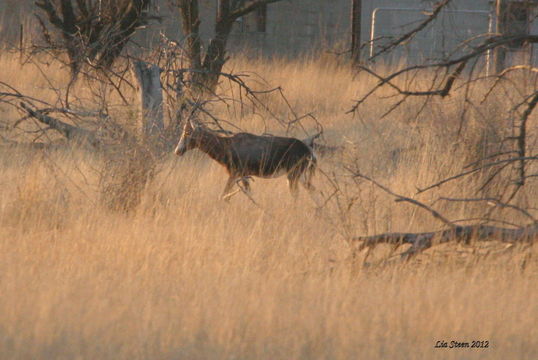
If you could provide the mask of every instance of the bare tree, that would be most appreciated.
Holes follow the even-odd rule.
[[[424,102],[416,116],[435,98],[445,99],[458,90],[463,95],[461,116],[458,128],[453,129],[455,136],[461,136],[470,109],[476,110],[498,91],[517,94],[509,108],[505,109],[509,117],[503,124],[511,124],[509,129],[504,129],[503,136],[494,150],[487,152],[458,172],[417,190],[414,198],[396,194],[376,180],[355,168],[346,169],[358,186],[364,179],[391,196],[398,202],[406,202],[426,210],[435,218],[443,223],[446,229],[419,233],[387,233],[369,236],[351,236],[347,240],[363,243],[359,248],[370,248],[382,242],[395,245],[410,244],[410,248],[402,254],[406,259],[438,243],[451,241],[494,240],[511,243],[527,243],[535,241],[538,237],[537,213],[530,200],[525,198],[523,188],[531,183],[531,179],[537,176],[534,169],[538,159],[535,148],[530,145],[536,134],[531,135],[530,118],[538,102],[537,69],[531,65],[505,64],[506,48],[512,44],[530,44],[538,42],[538,36],[524,33],[505,32],[483,34],[479,37],[466,39],[443,58],[429,59],[421,63],[406,65],[389,69],[376,67],[373,60],[383,55],[389,54],[410,41],[429,25],[435,23],[442,12],[452,0],[442,0],[435,5],[427,18],[405,33],[395,37],[372,54],[368,63],[357,65],[359,71],[378,80],[350,109],[350,113],[360,112],[370,98],[376,95],[380,89],[387,89],[393,96],[385,97],[393,102],[382,116],[387,116],[412,98],[422,98]],[[482,214],[470,221],[470,225],[460,225],[443,215],[434,206],[445,202],[488,204]],[[415,197],[435,189],[441,191],[445,184],[473,177],[479,185],[474,191],[474,195],[457,198],[440,195],[429,205]],[[480,62],[488,53],[502,52],[502,66],[498,67],[496,74],[490,75],[477,69]],[[518,223],[510,223],[504,213],[505,209],[520,214]],[[483,190],[496,181],[501,185],[489,194]],[[405,80],[419,78],[431,80],[428,84]],[[500,222],[510,227],[506,228],[491,225]],[[518,79],[529,79],[526,87]],[[498,0],[497,4],[500,8],[505,2]],[[482,94],[480,102],[476,100],[477,94]],[[521,78],[511,78],[521,72]]]
[[[92,68],[105,70],[98,76],[85,76],[84,90],[89,90],[89,95],[79,96],[80,86],[73,81],[66,87],[54,87],[43,71],[43,75],[57,97],[52,103],[25,94],[9,84],[0,82],[0,105],[14,108],[21,116],[0,126],[0,143],[5,146],[46,147],[53,143],[67,147],[74,145],[98,154],[103,162],[99,187],[105,204],[112,209],[128,211],[136,207],[146,185],[156,172],[163,156],[177,141],[181,121],[193,119],[204,120],[217,131],[227,132],[222,125],[237,127],[214,114],[215,102],[267,114],[267,118],[276,120],[284,129],[301,128],[308,135],[301,122],[307,118],[319,125],[312,114],[296,114],[280,87],[256,91],[250,88],[242,76],[224,72],[222,68],[226,60],[226,45],[234,23],[238,18],[277,0],[237,1],[219,1],[219,12],[215,23],[216,35],[205,48],[199,36],[198,0],[176,0],[182,20],[187,45],[183,46],[164,38],[161,46],[136,58],[130,55],[130,66],[112,66],[137,28],[153,18],[148,15],[150,0],[38,0],[34,3],[43,10],[48,20],[40,20],[45,38],[49,44],[67,54],[72,75],[87,74],[86,63]],[[275,92],[289,108],[289,114],[281,115],[271,109],[265,99],[265,95]],[[214,92],[219,78],[224,78],[240,91],[229,96],[219,96]],[[142,126],[133,123],[131,104],[136,91],[140,95]],[[319,133],[304,139],[312,148]],[[56,57],[55,61],[63,61],[62,57]],[[117,112],[122,107],[128,111]],[[129,67],[133,76],[129,79]]]
[[[148,14],[151,0],[36,0],[35,5],[41,9],[46,16],[49,23],[52,27],[53,35],[41,17],[37,16],[40,23],[45,41],[54,48],[66,50],[73,75],[78,73],[82,65],[86,62],[97,68],[108,69],[120,54],[127,43],[136,30],[147,23],[151,19],[156,19]]]
[[[181,20],[183,34],[186,40],[185,50],[189,63],[189,67],[193,70],[192,75],[192,83],[202,87],[210,92],[214,91],[218,81],[219,76],[226,61],[226,48],[229,36],[232,30],[234,23],[241,17],[253,12],[258,9],[269,4],[278,2],[283,0],[219,0],[214,29],[215,29],[215,34],[214,38],[210,40],[206,48],[205,55],[203,52],[203,44],[201,39],[199,30],[201,21],[200,17],[198,0],[173,0],[173,4],[178,8]]]

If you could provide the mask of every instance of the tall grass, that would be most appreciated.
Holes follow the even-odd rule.
[[[380,121],[389,101],[379,96],[366,103],[357,116],[345,115],[351,104],[375,82],[327,60],[247,60],[239,58],[231,60],[228,68],[249,72],[251,86],[263,86],[256,73],[272,86],[280,86],[298,114],[312,112],[325,129],[327,143],[343,146],[344,152],[319,160],[322,171],[336,180],[343,193],[355,201],[348,213],[329,203],[321,211],[304,190],[296,201],[290,195],[284,180],[254,180],[253,191],[258,207],[243,195],[236,195],[229,204],[217,200],[226,180],[226,171],[198,152],[162,160],[157,175],[147,184],[137,210],[127,213],[109,211],[99,202],[100,157],[82,150],[30,151],[18,148],[3,148],[0,154],[0,344],[0,358],[13,359],[373,359],[377,358],[442,359],[534,359],[538,357],[538,306],[536,249],[505,251],[503,245],[449,245],[429,250],[409,263],[384,267],[364,267],[345,240],[346,234],[363,235],[387,231],[422,231],[440,227],[428,214],[404,204],[394,204],[389,197],[366,184],[351,183],[341,164],[353,164],[402,195],[413,195],[418,187],[459,171],[506,131],[504,114],[495,110],[510,102],[500,95],[481,106],[481,112],[468,113],[462,135],[455,135],[461,109],[461,89],[448,100],[431,102],[426,110],[416,116],[422,100],[412,100]],[[30,95],[54,101],[55,97],[36,64],[21,65],[6,56],[0,58],[1,80],[13,84]],[[282,133],[286,130],[266,116],[229,106],[215,110],[248,131]],[[443,212],[453,219],[474,217],[484,211],[477,204],[438,204]],[[421,197],[426,202],[439,194],[464,196],[472,193],[477,179],[444,187]],[[490,341],[488,349],[435,349],[437,340],[470,342],[476,340]],[[278,116],[293,117],[283,99],[269,94],[265,98]],[[59,84],[68,78],[67,70],[50,65],[47,75]],[[333,189],[324,175],[318,172],[314,185],[328,196]],[[521,201],[535,207],[536,187],[529,186]],[[0,107],[5,120],[16,119],[14,111]],[[230,94],[230,85],[223,82],[220,92]],[[505,219],[518,221],[517,214],[507,213]],[[381,248],[376,256],[385,256],[390,250]],[[306,130],[313,131],[315,125],[305,122]],[[292,134],[305,136],[297,127]]]

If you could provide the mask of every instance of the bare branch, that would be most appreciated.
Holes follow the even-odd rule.
[[[269,4],[279,2],[284,0],[255,0],[257,1],[253,1],[249,2],[241,7],[239,7],[231,11],[229,16],[232,21],[234,21],[238,18],[252,12],[261,7]]]
[[[420,23],[417,27],[401,36],[401,37],[392,42],[386,46],[383,47],[377,52],[368,59],[372,60],[380,55],[393,49],[404,42],[409,40],[422,30],[429,24],[437,18],[442,9],[446,7],[452,0],[443,0],[436,4],[432,12],[427,19]]]
[[[538,35],[525,35],[503,36],[494,35],[486,39],[482,44],[478,46],[471,52],[455,59],[438,62],[430,64],[413,65],[394,72],[384,78],[366,67],[362,66],[360,68],[379,79],[381,82],[368,92],[360,99],[356,101],[354,106],[347,113],[355,112],[362,103],[381,87],[387,84],[403,95],[418,96],[425,96],[436,95],[447,96],[452,87],[453,83],[462,72],[467,62],[472,59],[482,55],[488,51],[515,41],[522,41],[530,43],[534,43],[538,42]],[[432,94],[428,92],[413,91],[403,90],[394,85],[391,81],[400,76],[409,72],[429,69],[448,68],[454,65],[458,65],[455,71],[447,79],[444,88],[437,90]]]
[[[448,95],[455,81],[461,74],[467,63],[466,61],[460,63],[456,69],[447,77],[444,86],[441,88],[436,90],[422,91],[415,91],[403,90],[391,82],[392,76],[385,78],[375,72],[367,67],[359,64],[356,66],[360,69],[365,71],[380,80],[378,84],[364,96],[359,100],[356,103],[347,113],[355,112],[360,105],[371,95],[385,84],[396,90],[400,95],[409,96],[439,96],[443,98]]]
[[[21,102],[20,104],[21,108],[25,110],[31,116],[35,118],[39,121],[47,125],[56,130],[66,137],[68,140],[73,141],[77,143],[87,143],[95,147],[99,146],[100,142],[96,138],[94,133],[89,131],[66,123],[56,119],[44,114],[41,110],[35,110],[25,103]]]
[[[96,6],[92,0],[75,0],[75,7],[72,0],[36,0],[35,5],[47,15],[48,20],[62,40],[59,44],[54,44],[51,36],[41,20],[43,34],[48,44],[56,48],[61,48],[66,50],[68,54],[72,73],[74,77],[78,74],[84,64],[89,63],[98,68],[109,68],[121,53],[124,47],[137,29],[151,20],[158,19],[146,13],[150,4],[150,0],[123,0],[115,2],[114,6],[110,5],[103,8]]]
[[[417,200],[406,197],[395,193],[391,190],[369,177],[352,170],[347,167],[344,168],[354,175],[352,177],[362,178],[372,183],[384,191],[396,198],[395,201],[398,202],[408,202],[412,204],[416,205],[426,210],[434,217],[453,229],[457,227],[456,225],[438,212],[427,205]]]
[[[520,158],[518,167],[519,177],[518,185],[520,186],[525,184],[525,165],[526,149],[527,127],[527,122],[528,118],[534,109],[538,101],[538,92],[535,92],[532,98],[528,104],[520,119],[519,130],[519,134],[517,138],[517,145],[519,158]]]
[[[526,210],[514,205],[501,202],[500,200],[493,198],[454,198],[440,197],[439,200],[457,202],[484,202],[491,203],[498,207],[511,209],[515,210],[519,212],[529,219],[534,223],[538,223],[538,220],[533,216]]]
[[[520,157],[512,158],[501,160],[486,164],[482,166],[469,170],[453,176],[444,179],[438,182],[426,187],[427,188],[418,189],[417,194],[427,191],[451,181],[468,175],[476,172],[483,169],[498,165],[504,164],[508,162],[524,161],[533,160],[538,160],[538,156],[527,156],[522,158]]]

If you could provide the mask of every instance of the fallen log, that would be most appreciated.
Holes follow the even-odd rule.
[[[486,225],[478,225],[458,226],[444,230],[431,232],[413,233],[386,233],[375,235],[354,237],[351,242],[360,242],[358,249],[371,248],[383,243],[398,246],[409,243],[411,247],[401,254],[402,258],[408,259],[435,245],[450,242],[462,242],[468,244],[472,241],[498,241],[511,244],[520,243],[533,243],[538,237],[538,222],[527,226],[516,228],[504,228]]]
[[[467,244],[473,241],[499,241],[512,244],[519,243],[533,243],[538,237],[538,221],[528,212],[513,205],[498,203],[501,205],[515,209],[519,211],[532,220],[529,225],[512,228],[505,228],[488,225],[479,224],[463,226],[451,221],[440,213],[429,206],[417,200],[397,194],[388,188],[382,185],[373,179],[349,168],[345,168],[356,178],[361,178],[367,180],[395,198],[395,202],[407,202],[419,207],[427,211],[436,219],[442,222],[448,229],[430,232],[412,233],[386,233],[369,236],[359,236],[351,239],[352,243],[360,242],[358,249],[359,251],[365,248],[372,248],[381,243],[390,244],[398,247],[404,244],[409,244],[412,246],[400,255],[404,259],[408,259],[435,245],[450,242],[463,242]]]
[[[3,151],[7,151],[15,149],[18,150],[30,150],[28,151],[37,150],[58,150],[67,149],[68,145],[65,143],[56,143],[34,142],[17,142],[9,140],[7,141],[0,141],[0,148]]]
[[[42,111],[33,109],[28,105],[21,101],[20,105],[28,114],[46,125],[62,134],[69,141],[79,144],[88,144],[93,147],[97,147],[100,145],[100,141],[96,137],[94,133],[88,130],[72,125],[51,117],[43,113]]]

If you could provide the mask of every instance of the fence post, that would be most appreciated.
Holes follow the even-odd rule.
[[[508,0],[496,0],[496,33],[502,35],[506,34],[508,18]],[[497,74],[501,72],[505,69],[506,55],[507,49],[506,45],[496,46],[495,53],[495,70]]]
[[[351,58],[354,65],[360,64],[360,54],[361,28],[362,0],[352,0],[351,13]]]
[[[19,51],[20,61],[21,65],[23,63],[24,53],[24,26],[21,22],[19,32],[20,30],[19,37]]]

